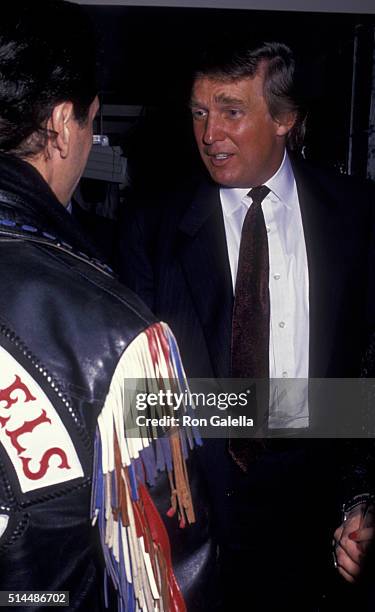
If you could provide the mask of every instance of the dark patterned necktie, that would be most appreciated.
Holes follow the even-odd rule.
[[[232,324],[232,377],[240,378],[269,379],[269,332],[270,310],[269,285],[269,259],[267,233],[261,203],[270,191],[267,186],[259,186],[252,189],[248,194],[252,199],[252,203],[245,217],[241,237]],[[258,383],[247,408],[253,416],[256,412],[257,438],[230,438],[228,449],[235,462],[243,472],[247,472],[249,468],[265,451],[266,443],[262,436],[262,430],[268,410],[268,382],[265,392]]]
[[[247,212],[242,229],[235,292],[232,327],[232,348],[231,352],[232,372],[232,378],[269,378],[269,336],[270,314],[269,279],[269,259],[267,233],[261,203],[270,191],[268,187],[263,185],[251,189],[248,195],[252,198],[252,204]]]

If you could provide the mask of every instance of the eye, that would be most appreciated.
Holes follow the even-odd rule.
[[[207,111],[206,111],[203,109],[195,108],[197,109],[192,109],[192,114],[193,120],[198,121],[204,119],[207,115]]]
[[[234,119],[238,118],[242,116],[242,110],[241,110],[237,108],[228,108],[230,109],[226,109],[225,113],[229,118]]]

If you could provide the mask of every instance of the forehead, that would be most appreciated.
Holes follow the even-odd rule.
[[[220,104],[233,103],[237,102],[246,104],[255,98],[263,98],[264,78],[262,73],[257,73],[252,77],[247,77],[227,80],[211,77],[200,77],[195,80],[193,85],[191,98],[193,103],[209,103]]]

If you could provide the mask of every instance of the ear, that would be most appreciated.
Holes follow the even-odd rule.
[[[54,153],[58,153],[63,160],[68,156],[71,142],[74,115],[72,102],[68,101],[59,104],[54,107],[52,114],[47,123],[47,129],[51,131],[53,135],[49,140],[48,145],[48,153],[50,157]]]
[[[277,118],[275,121],[276,125],[276,134],[280,136],[286,136],[293,127],[296,122],[297,116],[296,112],[288,112],[290,113],[285,113]]]

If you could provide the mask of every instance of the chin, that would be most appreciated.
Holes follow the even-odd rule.
[[[212,177],[214,181],[218,184],[223,187],[230,188],[246,188],[248,187],[247,183],[245,186],[241,181],[237,181],[234,179],[228,179],[224,177],[220,177],[220,178],[216,177]]]
[[[229,175],[229,176],[224,173],[212,171],[209,171],[210,175],[213,181],[218,184],[224,187],[239,187],[238,182],[234,177]]]

